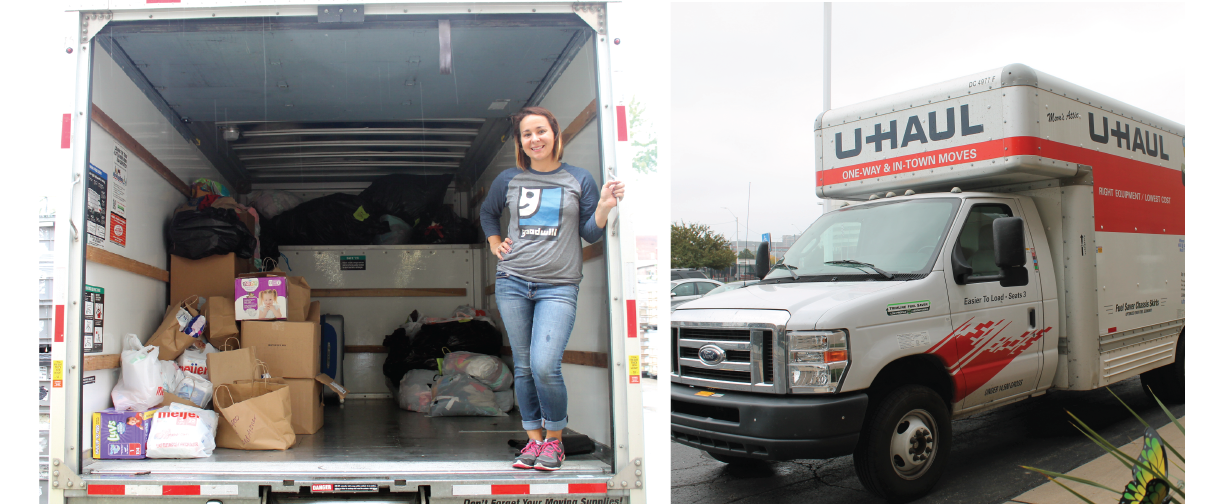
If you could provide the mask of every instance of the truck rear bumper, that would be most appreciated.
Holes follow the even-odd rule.
[[[866,412],[868,399],[864,392],[828,397],[782,396],[723,391],[717,391],[718,396],[697,396],[702,389],[678,384],[671,384],[672,440],[702,450],[726,455],[767,460],[785,460],[807,458],[829,458],[853,453]]]

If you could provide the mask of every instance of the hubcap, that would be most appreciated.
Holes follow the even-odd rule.
[[[902,416],[893,430],[890,445],[890,458],[894,469],[898,476],[908,480],[916,479],[922,476],[927,470],[937,451],[935,423],[933,418],[927,411],[915,409]]]

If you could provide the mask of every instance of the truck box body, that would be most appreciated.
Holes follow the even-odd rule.
[[[944,190],[954,187],[1032,196],[1044,223],[1060,291],[1060,312],[1092,315],[1068,318],[1061,341],[1072,361],[1088,367],[1061,377],[1056,386],[1089,389],[1115,382],[1135,366],[1130,354],[1116,349],[1147,338],[1132,331],[1184,318],[1185,159],[1183,126],[1020,64],[1009,66],[828,112],[818,120],[817,194],[825,198],[865,199],[873,193]],[[1082,350],[1096,350],[1099,335],[1102,354],[1097,358]]]
[[[896,439],[906,424],[879,430],[891,390],[914,385],[937,393],[950,417],[962,416],[1041,394],[1051,388],[1089,390],[1149,372],[1167,375],[1184,351],[1184,127],[1021,65],[1010,66],[826,112],[816,122],[818,196],[844,201],[812,224],[759,284],[687,303],[673,313],[673,439],[723,457],[778,459],[839,456],[890,457],[866,446],[908,446],[912,439]],[[902,475],[894,487],[880,495],[915,497],[913,482],[926,474],[928,457],[882,472]]]
[[[351,391],[343,405],[326,404],[323,428],[283,453],[218,449],[211,458],[195,460],[94,461],[90,458],[89,417],[110,405],[122,335],[133,332],[146,340],[160,323],[168,302],[170,263],[164,232],[175,209],[187,201],[184,189],[201,177],[223,182],[237,195],[260,189],[285,190],[308,200],[336,192],[358,193],[376,176],[391,173],[455,173],[444,202],[460,216],[478,221],[479,204],[495,176],[516,163],[508,116],[526,104],[551,109],[567,132],[564,161],[588,169],[598,182],[616,171],[617,129],[604,5],[543,2],[529,4],[373,3],[362,5],[253,6],[200,1],[165,6],[132,2],[82,6],[73,143],[73,211],[60,214],[70,235],[56,260],[68,278],[57,284],[56,303],[61,306],[52,358],[59,366],[52,394],[52,502],[101,502],[176,494],[238,502],[267,502],[266,494],[390,492],[422,501],[462,502],[504,493],[621,502],[642,498],[640,384],[630,376],[639,353],[636,332],[625,325],[633,317],[632,236],[628,222],[614,210],[602,242],[586,246],[577,318],[563,370],[569,390],[570,432],[585,434],[596,443],[595,453],[570,457],[557,473],[513,470],[507,440],[524,438],[517,409],[507,417],[433,418],[399,409],[382,371],[382,341],[416,309],[422,316],[447,317],[461,304],[487,311],[502,329],[492,288],[497,260],[483,243],[459,245],[281,246],[286,271],[307,277],[323,313],[346,317],[343,383]],[[105,331],[86,348],[80,311],[85,285],[105,289]],[[339,256],[362,256],[363,269],[339,268]],[[239,141],[222,139],[229,126],[242,131]],[[406,128],[404,133],[369,133],[375,128]]]

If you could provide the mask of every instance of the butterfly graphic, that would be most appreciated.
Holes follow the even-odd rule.
[[[1154,429],[1148,427],[1145,431],[1141,450],[1136,464],[1133,468],[1134,479],[1128,483],[1123,492],[1119,504],[1163,504],[1171,502],[1170,487],[1167,481],[1167,462],[1165,449],[1162,440]]]

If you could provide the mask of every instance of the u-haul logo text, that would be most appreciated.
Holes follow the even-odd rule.
[[[1094,113],[1089,112],[1088,117],[1089,134],[1092,141],[1102,144],[1110,144],[1112,139],[1115,146],[1130,151],[1138,151],[1151,157],[1163,160],[1170,160],[1169,155],[1165,153],[1163,135],[1142,129],[1137,126],[1132,131],[1131,124],[1122,124],[1119,120],[1114,120],[1114,127],[1110,129],[1108,116],[1103,113],[1100,122],[1100,133],[1098,133],[1096,117]]]
[[[872,134],[862,138],[862,128],[855,128],[853,135],[853,148],[847,148],[848,141],[844,141],[841,131],[834,135],[835,153],[837,159],[846,159],[856,157],[862,153],[864,143],[873,144],[874,152],[881,152],[886,141],[890,150],[906,147],[909,143],[918,142],[924,144],[953,138],[958,132],[955,107],[948,107],[945,112],[942,129],[937,111],[932,111],[927,114],[928,131],[923,125],[918,115],[909,116],[903,132],[899,132],[897,119],[889,121],[887,130],[883,130],[883,123],[875,123]],[[985,129],[982,124],[970,125],[969,104],[962,104],[959,108],[960,123],[959,134],[963,137],[982,133]]]

